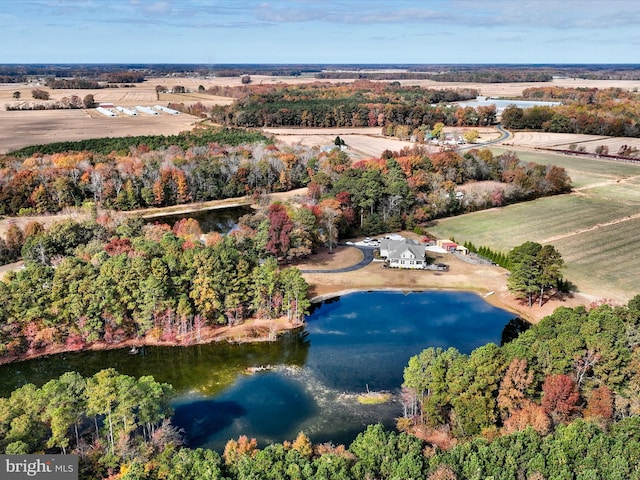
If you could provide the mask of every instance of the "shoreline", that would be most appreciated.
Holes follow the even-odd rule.
[[[0,357],[0,366],[21,362],[64,353],[72,353],[93,352],[123,349],[135,349],[145,347],[186,347],[223,342],[239,344],[248,343],[259,343],[276,341],[278,337],[284,333],[304,326],[306,322],[293,322],[283,317],[278,319],[268,320],[249,319],[244,323],[233,326],[208,326],[202,328],[200,339],[190,338],[185,341],[184,337],[171,341],[166,341],[150,338],[131,338],[115,343],[106,343],[101,340],[79,348],[70,348],[65,345],[57,345],[34,351],[28,351],[19,355]]]
[[[495,307],[512,313],[532,325],[537,323],[542,318],[536,318],[535,315],[528,314],[520,309],[517,309],[500,301],[490,301],[489,299],[495,296],[493,292],[487,292],[483,293],[477,290],[458,288],[440,288],[436,287],[414,288],[391,287],[373,288],[362,287],[364,288],[351,288],[322,294],[311,298],[310,301],[314,305],[323,303],[324,301],[329,300],[353,293],[386,291],[395,292],[405,292],[409,293],[416,292],[445,291],[443,292],[462,292],[474,294],[487,303]]]
[[[446,264],[450,267],[448,272],[441,272],[418,270],[383,269],[379,263],[374,262],[356,271],[337,273],[304,273],[303,275],[309,286],[309,295],[312,303],[316,303],[355,291],[381,291],[385,290],[408,291],[463,291],[477,294],[490,305],[508,311],[533,324],[537,323],[543,318],[553,313],[556,308],[563,306],[568,307],[587,306],[596,299],[584,293],[556,294],[546,299],[541,307],[537,302],[531,307],[511,294],[507,286],[508,271],[498,266],[469,263],[450,254],[438,254],[435,260]],[[361,253],[354,247],[342,246],[332,254],[320,253],[312,260],[296,267],[304,269],[321,267],[325,269],[357,263],[361,257]],[[399,233],[410,238],[414,235],[406,232]]]
[[[71,353],[93,352],[124,349],[136,349],[144,347],[186,347],[223,342],[240,344],[269,342],[276,341],[279,336],[288,331],[306,326],[306,321],[292,322],[283,318],[272,320],[264,320],[250,319],[240,325],[230,326],[204,327],[199,340],[194,339],[169,341],[155,339],[135,338],[127,339],[117,343],[106,343],[102,341],[98,341],[80,348],[69,348],[64,345],[58,345],[35,351],[28,351],[23,354],[7,357],[0,357],[0,366],[32,360],[58,354]],[[373,288],[362,287],[337,290],[309,298],[312,304],[317,305],[329,300],[353,293],[373,291],[418,292],[437,291],[466,292],[474,294],[493,306],[510,312],[522,319],[532,324],[538,323],[519,312],[498,302],[494,303],[487,300],[491,295],[482,294],[477,291],[452,288],[411,288],[395,287]]]

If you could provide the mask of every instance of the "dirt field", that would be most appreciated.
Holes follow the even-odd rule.
[[[33,101],[31,91],[37,85],[13,84],[0,84],[0,154],[30,145],[104,137],[115,137],[145,135],[169,135],[192,129],[200,119],[190,115],[173,115],[162,113],[154,116],[142,113],[136,116],[119,115],[115,117],[107,117],[92,109],[69,110],[7,111],[5,105],[16,105]],[[75,95],[82,99],[88,94],[93,94],[97,103],[103,102],[130,108],[140,105],[150,107],[157,104],[166,105],[170,102],[183,102],[190,105],[199,101],[205,104],[230,104],[232,99],[192,93],[182,95],[162,94],[157,98],[155,90],[156,85],[164,85],[170,88],[175,85],[181,85],[196,91],[201,82],[194,79],[151,79],[135,87],[89,90],[66,89],[54,90],[40,86],[36,87],[50,92],[50,101],[57,101],[64,97]],[[21,100],[15,100],[12,94],[17,91],[21,93]]]
[[[199,119],[193,116],[184,114],[176,115],[163,114],[152,116],[143,114],[132,117],[128,116],[106,117],[93,110],[86,110],[31,111],[10,111],[0,110],[0,154],[31,145],[42,144],[64,141],[73,141],[104,137],[120,137],[142,135],[169,135],[192,129]]]
[[[510,146],[522,148],[546,148],[562,150],[569,149],[569,145],[574,144],[578,147],[584,147],[586,152],[593,153],[598,146],[607,146],[609,150],[609,154],[615,155],[623,144],[640,149],[640,138],[630,137],[610,137],[594,135],[573,134],[538,132],[515,132],[513,137],[503,142],[503,146]]]
[[[317,128],[266,128],[262,130],[267,134],[271,134],[278,140],[289,145],[301,145],[310,147],[319,146],[333,146],[336,136],[340,136],[345,141],[347,148],[347,152],[353,160],[359,160],[373,158],[379,158],[384,150],[399,151],[406,147],[415,147],[416,143],[383,136],[381,127],[361,128],[350,128],[346,127],[325,129]],[[500,138],[500,132],[492,127],[474,128],[480,132],[478,144]],[[446,127],[444,132],[462,135],[467,128]],[[427,146],[427,149],[433,152],[440,151],[438,146]]]

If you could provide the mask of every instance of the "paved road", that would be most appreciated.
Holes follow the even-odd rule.
[[[342,273],[356,270],[364,267],[373,261],[373,253],[376,247],[367,247],[355,245],[348,245],[360,250],[363,254],[363,259],[358,263],[351,266],[341,268],[333,269],[319,269],[299,270],[303,273]]]
[[[475,144],[465,145],[457,150],[464,150],[477,148],[486,146],[502,142],[510,138],[513,135],[508,131],[506,130],[499,124],[495,126],[497,130],[501,133],[501,137],[497,139],[486,142]]]

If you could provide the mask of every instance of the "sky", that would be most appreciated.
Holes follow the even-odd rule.
[[[0,63],[187,63],[210,64],[248,63],[287,64],[362,64],[551,63],[640,63],[640,0],[254,0],[0,0]]]

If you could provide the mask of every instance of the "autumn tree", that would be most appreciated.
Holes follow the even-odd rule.
[[[255,438],[249,439],[246,435],[241,435],[237,441],[232,439],[227,442],[224,450],[223,457],[226,465],[230,467],[236,466],[242,457],[246,456],[251,457],[256,455],[258,451],[257,446],[257,442]]]
[[[572,378],[566,375],[560,374],[547,376],[542,387],[542,406],[545,412],[553,419],[555,423],[566,421],[570,418],[570,416],[578,410],[577,404],[580,395]]]
[[[516,359],[512,360],[500,384],[497,400],[498,406],[502,413],[503,418],[507,418],[515,411],[523,408],[527,400],[528,391],[534,379],[533,372],[527,370],[527,359]]]
[[[444,134],[444,123],[441,122],[437,122],[433,127],[430,133],[433,138],[441,138]]]
[[[504,432],[511,433],[524,430],[528,427],[532,427],[537,432],[542,435],[548,434],[551,430],[552,425],[551,420],[542,406],[530,400],[525,400],[520,405],[520,407],[512,411],[510,417],[504,421]]]
[[[25,242],[25,236],[21,229],[12,221],[7,229],[4,241],[4,245],[6,250],[5,254],[6,258],[9,262],[17,260],[20,256],[22,248]]]
[[[475,141],[479,138],[479,134],[478,130],[474,129],[470,130],[467,130],[463,135],[464,140],[468,143],[470,144],[475,143]]]
[[[94,108],[96,105],[95,99],[93,94],[87,94],[83,99],[82,103],[85,108]]]
[[[288,251],[291,240],[289,235],[293,227],[293,223],[288,215],[286,207],[280,203],[274,203],[269,206],[268,213],[269,224],[268,233],[268,238],[266,244],[266,250],[277,258],[284,257]]]
[[[308,436],[301,431],[296,438],[292,444],[291,448],[299,452],[303,456],[309,458],[313,455],[313,446]]]
[[[587,405],[583,412],[583,415],[585,419],[591,418],[602,421],[607,422],[611,420],[613,416],[614,406],[614,400],[613,393],[605,384],[592,390],[588,398]]]

